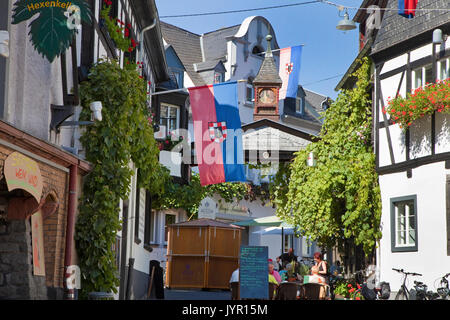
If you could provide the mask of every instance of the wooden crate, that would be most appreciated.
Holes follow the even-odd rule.
[[[229,280],[233,271],[238,267],[239,250],[241,239],[241,227],[226,224],[215,220],[207,219],[199,219],[191,221],[174,224],[168,226],[168,243],[167,254],[166,283],[169,288],[194,288],[229,289]]]

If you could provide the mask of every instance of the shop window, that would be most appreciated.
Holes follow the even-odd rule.
[[[392,252],[417,251],[418,246],[417,237],[417,198],[416,195],[391,199],[391,236]]]

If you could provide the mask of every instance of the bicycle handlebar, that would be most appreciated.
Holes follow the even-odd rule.
[[[406,272],[402,269],[397,269],[393,268],[391,269],[400,273],[402,273],[406,275],[418,276],[422,276],[422,274],[411,272],[413,273],[407,272]]]

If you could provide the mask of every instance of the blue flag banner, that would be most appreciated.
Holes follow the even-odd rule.
[[[195,146],[199,170],[201,184],[205,185],[228,182],[246,181],[244,170],[244,162],[241,123],[239,114],[237,94],[237,82],[234,81],[205,86],[189,88],[190,99],[194,124],[194,130]]]
[[[284,48],[280,50],[280,58],[279,75],[283,82],[279,94],[279,99],[281,100],[287,97],[296,98],[299,82],[300,71],[302,50],[302,46],[293,46],[295,47]]]

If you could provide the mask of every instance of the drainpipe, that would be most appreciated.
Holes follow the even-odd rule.
[[[72,274],[70,273],[68,269],[72,264],[72,250],[74,235],[75,214],[76,210],[77,198],[77,187],[78,165],[71,165],[70,169],[69,178],[69,191],[68,208],[67,215],[66,238],[64,268],[65,272],[64,277],[65,300],[75,300],[75,290],[73,285],[68,286],[68,282]]]
[[[153,28],[156,26],[156,18],[154,18],[152,24],[146,27],[140,32],[139,38],[139,61],[142,62],[143,62],[144,41],[144,33]]]

